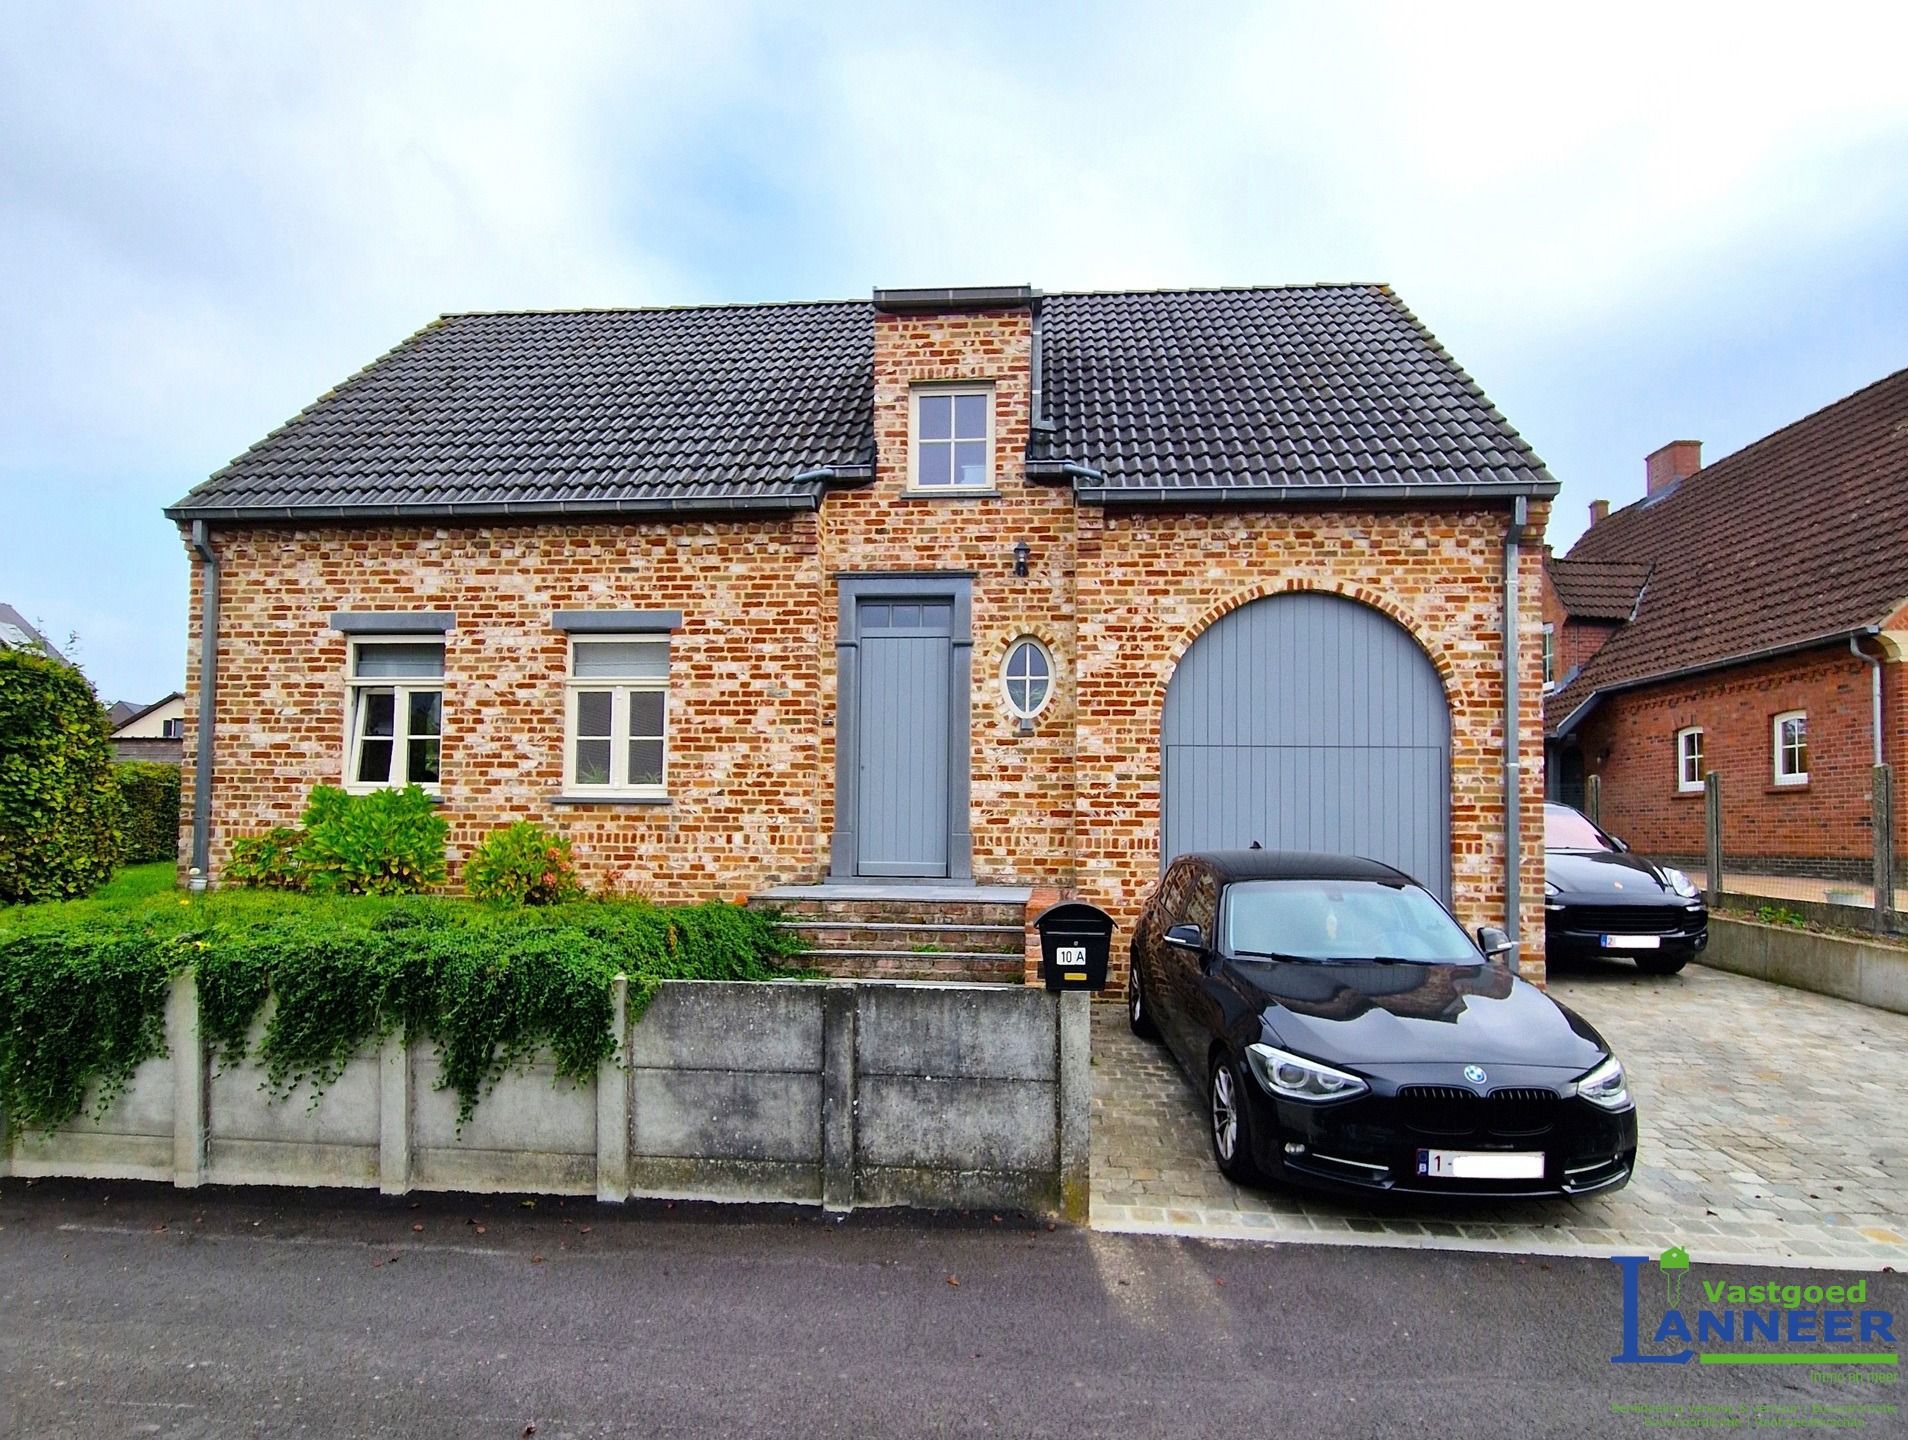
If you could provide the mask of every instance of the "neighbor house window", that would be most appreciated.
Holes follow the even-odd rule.
[[[1677,789],[1684,792],[1704,790],[1704,731],[1699,727],[1688,727],[1678,731],[1676,737],[1677,769]]]
[[[441,641],[358,639],[351,644],[349,750],[346,786],[364,789],[412,784],[434,789],[440,781],[445,646]]]
[[[179,718],[168,718],[162,722],[162,738],[169,739],[181,739],[183,735],[183,720]]]
[[[967,388],[923,388],[913,395],[912,485],[917,489],[942,491],[963,488],[987,489],[993,486],[993,392],[990,386]]]
[[[658,798],[665,794],[669,642],[655,637],[576,638],[571,645],[566,757],[566,789],[578,794],[623,795]]]
[[[1793,711],[1775,715],[1773,722],[1774,782],[1778,785],[1805,785],[1809,779],[1809,760],[1806,712]]]
[[[1050,654],[1038,640],[1023,637],[1010,645],[1003,668],[1003,685],[1009,709],[1020,719],[1031,719],[1043,709],[1051,695],[1053,670]]]
[[[1555,661],[1554,626],[1547,623],[1542,626],[1542,682],[1546,691],[1555,685]]]

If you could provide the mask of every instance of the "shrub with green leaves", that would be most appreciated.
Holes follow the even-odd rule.
[[[0,904],[73,898],[90,892],[110,877],[121,853],[122,799],[115,775],[107,715],[84,676],[70,664],[36,650],[0,647]]]
[[[300,891],[306,889],[306,873],[298,852],[305,835],[295,827],[280,826],[263,833],[236,839],[222,873],[228,883],[248,888]]]
[[[414,892],[442,884],[446,876],[446,822],[437,814],[434,802],[420,787],[413,785],[398,789],[383,789],[353,796],[336,787],[316,786],[310,793],[303,819],[304,835],[295,852],[308,888],[315,892],[354,895],[394,895]]]
[[[116,776],[123,807],[123,840],[122,863],[131,865],[178,858],[181,814],[181,767],[175,764],[141,761],[117,763]]]
[[[576,874],[569,841],[532,822],[522,821],[492,832],[481,842],[464,867],[467,891],[476,899],[511,905],[548,905],[579,897],[583,891]]]
[[[631,1013],[638,1015],[664,979],[763,980],[796,976],[802,945],[763,913],[721,903],[665,908],[642,903],[582,902],[534,908],[493,908],[441,897],[347,898],[228,890],[187,901],[173,894],[133,901],[19,907],[0,917],[0,1104],[20,1126],[50,1129],[77,1114],[95,1081],[105,1102],[143,1060],[164,1053],[164,1005],[170,976],[186,964],[197,970],[202,1030],[218,1064],[231,1065],[249,1054],[264,1068],[268,1091],[280,1100],[302,1090],[314,1104],[352,1058],[393,1032],[434,1043],[445,1087],[457,1092],[461,1122],[503,1075],[548,1048],[560,1076],[586,1081],[613,1052],[611,982],[619,972],[629,977]]]

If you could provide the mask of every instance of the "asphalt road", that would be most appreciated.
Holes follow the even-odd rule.
[[[1819,1382],[1807,1371],[1611,1366],[1621,1336],[1619,1275],[1611,1262],[1330,1247],[1232,1245],[1101,1235],[983,1217],[823,1217],[806,1214],[445,1197],[405,1200],[276,1192],[180,1192],[132,1184],[0,1183],[0,1436],[666,1436],[1147,1435],[1548,1436],[1643,1433],[1645,1425],[1612,1404],[1758,1406],[1893,1402],[1897,1389]],[[1908,1316],[1908,1281],[1871,1275],[1870,1301]],[[1856,1433],[1903,1434],[1898,1416],[1874,1419]]]

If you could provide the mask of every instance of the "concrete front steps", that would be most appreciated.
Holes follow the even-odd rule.
[[[1009,887],[983,887],[954,884],[850,884],[834,882],[811,886],[783,886],[749,898],[749,908],[778,910],[785,926],[811,947],[805,963],[833,977],[1019,983],[1023,977],[1028,890]]]

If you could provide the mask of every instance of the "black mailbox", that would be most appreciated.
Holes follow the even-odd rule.
[[[1043,983],[1048,990],[1099,990],[1106,986],[1114,922],[1111,916],[1094,906],[1079,902],[1064,902],[1048,908],[1034,920],[1041,938]]]

